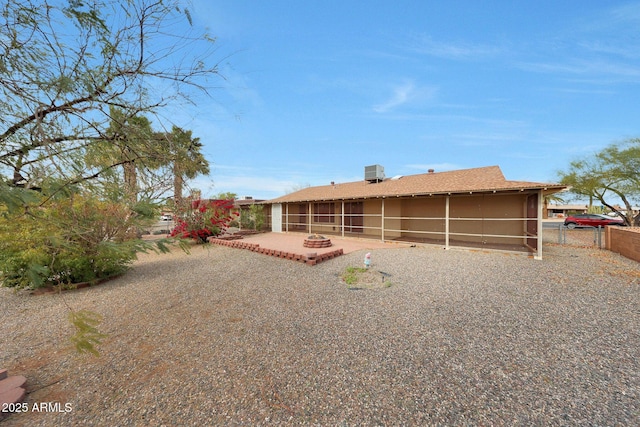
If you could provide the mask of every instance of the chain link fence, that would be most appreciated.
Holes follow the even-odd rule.
[[[562,223],[556,224],[546,224],[543,229],[543,243],[547,243],[574,246],[589,247],[599,248],[600,249],[605,248],[605,237],[604,228],[600,226],[596,227],[588,226],[577,228],[568,228]]]

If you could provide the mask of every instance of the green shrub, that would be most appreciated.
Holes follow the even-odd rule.
[[[137,216],[123,204],[100,201],[91,197],[74,195],[69,198],[52,201],[44,207],[36,208],[20,213],[3,211],[0,217],[0,279],[5,287],[34,288],[94,281],[123,273],[136,258],[136,252],[147,249],[149,245],[135,238]]]
[[[258,204],[254,204],[249,206],[249,208],[241,212],[240,217],[240,221],[242,229],[254,230],[258,231],[262,229],[264,225],[265,219],[264,209],[263,205]]]
[[[358,267],[351,267],[351,266],[346,268],[344,273],[341,276],[347,285],[352,285],[357,283],[360,273],[364,273],[368,270],[366,268]]]

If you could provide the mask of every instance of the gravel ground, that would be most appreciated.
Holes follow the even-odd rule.
[[[28,412],[11,415],[0,423],[4,426],[301,425],[637,425],[640,418],[640,264],[608,252],[583,247],[546,244],[542,261],[522,255],[482,251],[449,250],[427,247],[372,250],[372,269],[384,272],[391,286],[348,288],[339,277],[346,267],[362,265],[364,252],[355,252],[312,267],[255,253],[220,246],[196,247],[191,254],[143,255],[129,274],[93,288],[53,295],[33,296],[0,288],[0,320],[3,325],[0,366],[28,377]],[[66,319],[67,307],[93,310],[105,317],[100,329],[109,336],[99,348],[101,357],[78,355],[67,345],[71,329]],[[60,411],[34,412],[33,404],[61,402]]]

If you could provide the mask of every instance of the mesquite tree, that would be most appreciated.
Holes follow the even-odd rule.
[[[108,170],[134,163],[137,157],[146,154],[139,144],[130,146],[121,133],[109,131],[113,121],[112,113],[115,108],[128,118],[153,115],[176,101],[188,99],[190,88],[206,92],[211,85],[210,78],[218,76],[218,64],[211,61],[214,40],[206,34],[190,35],[184,24],[190,23],[190,15],[178,0],[120,0],[58,1],[8,0],[2,7],[0,15],[0,172],[0,201],[12,206],[30,200],[27,190],[36,190],[45,194],[95,179]],[[103,144],[107,141],[118,146],[124,156],[114,156],[100,164],[88,165],[84,162],[86,151],[94,144]],[[146,143],[158,144],[153,138]]]
[[[0,282],[4,286],[33,287],[56,285],[66,286],[81,281],[93,282],[123,272],[141,250],[154,249],[144,241],[130,238],[131,232],[154,212],[138,198],[146,172],[162,164],[154,153],[163,152],[159,146],[165,139],[150,131],[148,117],[154,117],[178,102],[193,102],[196,93],[207,93],[219,76],[217,63],[212,61],[214,40],[205,33],[194,34],[189,12],[178,0],[7,0],[0,7]],[[79,350],[94,352],[93,344],[99,343],[100,335],[95,328],[98,320],[89,313],[72,311],[71,321],[78,332],[72,339]],[[116,169],[124,176],[124,183],[116,183]],[[165,243],[158,241],[155,250],[166,251]],[[164,129],[174,124],[162,122]]]
[[[640,225],[640,214],[634,214],[633,207],[633,202],[640,200],[640,139],[631,139],[623,142],[611,144],[593,156],[571,162],[568,170],[559,174],[562,183],[571,186],[571,192],[582,197],[588,197],[591,201],[596,200],[623,218],[627,225]],[[624,206],[623,210],[616,208],[616,200],[621,201]]]

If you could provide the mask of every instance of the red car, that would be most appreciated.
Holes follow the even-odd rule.
[[[567,227],[571,229],[578,227],[594,227],[611,225],[624,226],[625,222],[622,218],[616,217],[616,218],[598,214],[577,214],[566,217],[564,224]]]

